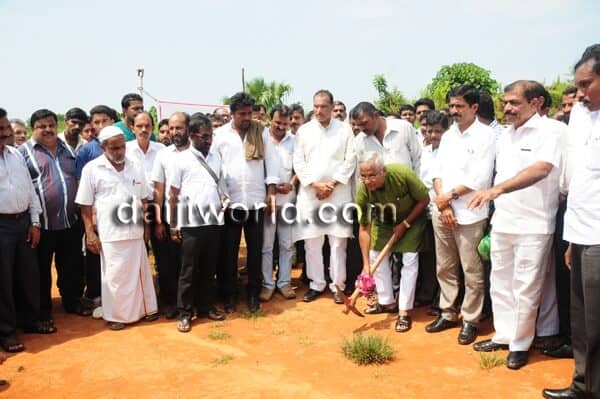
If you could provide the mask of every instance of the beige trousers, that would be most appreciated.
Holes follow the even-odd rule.
[[[459,225],[453,230],[446,228],[441,221],[439,211],[435,208],[432,213],[432,220],[434,231],[437,262],[437,276],[440,287],[440,308],[445,319],[452,321],[457,321],[459,307],[463,321],[474,325],[478,324],[482,312],[484,299],[484,267],[477,251],[477,247],[485,231],[487,224],[487,219],[468,225]],[[462,304],[457,303],[461,283],[459,275],[461,265],[464,275],[464,296]]]

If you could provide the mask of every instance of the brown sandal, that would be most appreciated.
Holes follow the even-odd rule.
[[[410,317],[411,316],[398,316],[397,321],[395,327],[395,331],[398,332],[406,332],[410,330],[412,325],[412,321]]]

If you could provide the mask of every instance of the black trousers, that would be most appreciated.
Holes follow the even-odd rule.
[[[39,316],[39,273],[36,252],[27,241],[27,233],[29,225],[29,215],[27,214],[15,219],[0,218],[0,340],[14,336],[18,317],[25,326],[31,326],[36,322]],[[20,298],[15,303],[15,297]]]
[[[87,249],[84,257],[85,275],[85,297],[90,300],[96,298],[101,297],[101,277],[100,256],[91,252]]]
[[[242,227],[243,228],[247,247],[247,273],[248,279],[247,296],[258,296],[262,283],[262,255],[264,210],[254,210],[246,211],[239,209],[228,209],[225,214],[225,225],[220,253],[220,264],[217,270],[220,291],[226,301],[234,300],[238,296],[237,287],[237,264]]]
[[[440,290],[436,272],[436,265],[435,242],[433,228],[431,220],[428,220],[426,226],[423,239],[425,244],[422,251],[419,254],[419,267],[416,286],[415,298],[415,302],[422,304],[430,304],[434,307],[438,307]]]
[[[587,246],[573,244],[572,255],[571,280],[571,321],[572,345],[575,362],[575,370],[573,378],[573,385],[575,389],[591,393],[594,399],[600,398],[600,245]]]
[[[350,238],[347,240],[346,255],[346,292],[354,292],[356,280],[362,269],[362,259],[358,237],[359,231],[359,225],[355,210],[354,212],[353,216],[354,220],[353,227],[353,234],[354,238]],[[329,276],[329,273],[325,274]]]
[[[38,262],[40,281],[40,320],[52,320],[52,312],[51,289],[52,284],[51,273],[51,267],[53,256],[57,272],[57,284],[62,300],[63,309],[71,313],[80,302],[83,292],[84,284],[83,273],[84,269],[81,245],[83,233],[81,221],[79,219],[71,228],[60,230],[42,230],[38,251]]]
[[[177,305],[180,317],[191,317],[193,312],[194,304],[199,314],[206,313],[214,307],[215,296],[213,283],[219,257],[219,249],[224,228],[223,226],[202,226],[204,227],[183,228],[182,232],[181,259],[182,259],[178,282]]]
[[[554,236],[554,242],[555,272],[556,292],[559,317],[559,333],[565,337],[570,337],[571,333],[570,324],[570,284],[571,272],[566,265],[564,256],[569,244],[563,240],[564,218],[566,210],[566,202],[559,204],[556,222],[556,230]]]
[[[155,257],[156,268],[158,273],[159,298],[159,302],[162,306],[171,307],[177,306],[178,302],[178,289],[180,270],[182,262],[182,245],[171,240],[170,233],[164,241],[158,240],[153,233],[151,237],[152,250]],[[169,226],[165,224],[166,231],[169,232]]]

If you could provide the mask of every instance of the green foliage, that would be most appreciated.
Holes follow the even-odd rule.
[[[446,97],[451,88],[461,85],[470,85],[480,90],[488,91],[492,96],[500,92],[500,83],[491,77],[490,71],[471,63],[454,63],[456,64],[442,66],[428,86],[422,91],[422,96],[431,98],[434,102],[437,108],[444,108],[447,104]]]
[[[285,99],[292,93],[292,86],[282,82],[274,82],[276,81],[267,82],[261,77],[257,77],[245,83],[245,91],[253,97],[257,103],[264,105],[268,115],[274,106],[285,101]],[[223,97],[222,100],[223,104],[230,104],[230,97]]]
[[[149,113],[153,120],[153,124],[155,128],[155,129],[153,130],[158,131],[158,123],[159,123],[157,110],[156,106],[152,106],[146,111]]]
[[[343,342],[342,349],[343,354],[349,359],[360,365],[372,364],[373,363],[382,364],[392,360],[395,354],[394,350],[388,342],[387,339],[376,335],[371,335],[365,336],[361,334],[357,334],[351,339],[347,339]]]
[[[495,367],[506,365],[506,358],[500,354],[494,353],[480,353],[479,364],[481,369],[488,370]]]
[[[213,358],[210,363],[211,363],[212,367],[218,367],[216,366],[226,365],[236,358],[232,355],[228,354],[223,354],[223,355]]]
[[[560,110],[560,106],[562,101],[562,94],[565,89],[570,86],[574,86],[574,82],[571,75],[569,79],[565,80],[561,80],[560,76],[557,77],[550,85],[546,86],[546,88],[550,94],[552,99],[552,105],[550,110],[550,114],[553,115],[556,111]]]
[[[231,338],[231,335],[226,332],[222,331],[211,331],[208,336],[209,339],[214,340],[225,340]]]
[[[373,84],[378,94],[378,99],[374,103],[378,110],[386,114],[399,111],[400,106],[407,103],[406,99],[400,91],[395,87],[390,90],[388,88],[388,84],[383,74],[378,74],[373,77]]]
[[[255,312],[246,311],[240,316],[244,319],[249,320],[255,320],[266,317],[266,312],[262,309],[260,309]]]

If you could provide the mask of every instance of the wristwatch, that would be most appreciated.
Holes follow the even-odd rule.
[[[459,198],[459,196],[455,189],[452,189],[451,192],[452,200],[458,200]]]

